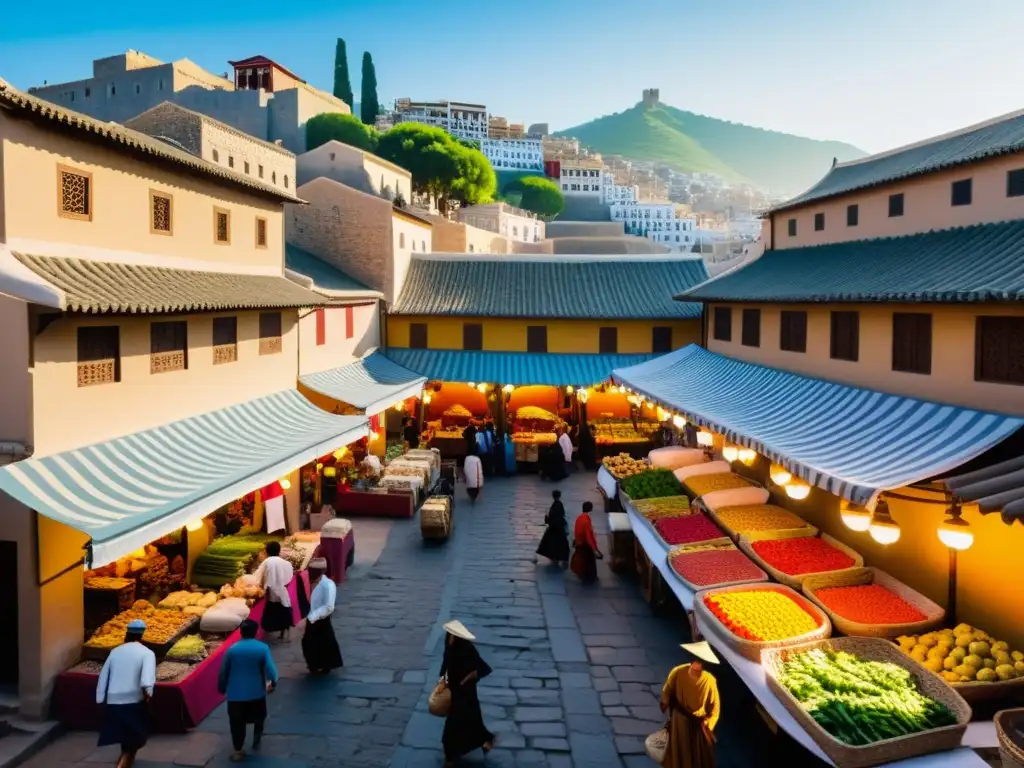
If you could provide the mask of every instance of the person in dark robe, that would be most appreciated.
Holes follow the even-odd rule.
[[[541,476],[556,482],[564,479],[568,476],[563,449],[556,443],[541,448],[542,454],[540,458],[541,468]]]
[[[477,428],[471,421],[463,431],[462,436],[465,443],[465,455],[467,456],[475,454],[477,442],[476,439]]]
[[[413,450],[418,449],[420,440],[420,431],[412,417],[406,417],[403,421],[403,438],[409,450]]]
[[[571,561],[570,567],[580,580],[586,583],[597,581],[596,559],[604,559],[598,547],[590,516],[593,506],[592,502],[586,501],[583,505],[581,514],[577,517],[574,528],[574,550]]]
[[[446,768],[454,766],[459,759],[470,752],[480,749],[486,754],[493,748],[495,737],[484,725],[477,687],[479,680],[490,674],[492,669],[480,656],[472,641],[476,639],[461,622],[453,620],[445,624],[446,635],[444,656],[441,668],[441,676],[451,693],[451,705],[444,726],[442,738]]]
[[[491,461],[492,471],[495,475],[502,476],[506,475],[505,466],[505,450],[503,436],[495,430],[494,422],[488,422],[486,429],[490,436],[491,446]]]
[[[547,527],[536,553],[556,563],[564,563],[568,561],[570,554],[565,510],[560,498],[562,494],[559,490],[552,491],[553,502],[545,518],[545,523]]]
[[[589,423],[580,431],[577,451],[577,455],[587,470],[592,471],[597,469],[597,451],[595,427]]]
[[[302,652],[308,668],[312,674],[326,674],[332,670],[343,666],[343,660],[331,621],[331,616],[334,610],[337,592],[335,583],[326,576],[327,562],[322,558],[315,558],[309,562],[308,568],[313,588],[310,601],[310,608],[302,641]]]

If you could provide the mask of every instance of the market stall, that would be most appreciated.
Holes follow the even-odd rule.
[[[466,455],[466,444],[462,433],[471,423],[480,426],[492,415],[486,385],[451,382],[434,382],[429,384],[423,397],[423,434],[426,445],[439,451],[443,459],[460,459]]]
[[[651,404],[614,386],[599,386],[588,392],[585,409],[588,424],[594,427],[598,458],[626,453],[636,458],[643,458],[652,449],[656,433],[661,429],[656,408]]]

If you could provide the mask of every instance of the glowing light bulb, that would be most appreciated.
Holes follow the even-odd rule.
[[[506,384],[503,388],[503,391],[507,393],[511,393],[515,390],[515,386],[510,384]]]
[[[840,513],[843,523],[851,530],[857,532],[865,532],[869,530],[872,522],[872,514],[866,509],[862,507],[851,505],[847,502],[843,502]]]
[[[430,393],[426,393],[423,397],[423,401],[425,404],[429,404],[432,400],[432,396]]]
[[[675,428],[679,429],[683,429],[686,425],[686,419],[679,415],[675,415],[672,420]]]
[[[340,460],[345,457],[348,451],[347,447],[341,447],[332,454],[336,460]]]
[[[476,384],[474,382],[471,381],[467,383],[470,388],[475,388],[476,386]]]
[[[279,480],[280,487],[286,491],[290,489],[291,483],[288,478],[283,478]]]
[[[945,520],[939,527],[937,532],[939,540],[946,546],[954,550],[963,551],[968,549],[973,545],[974,535],[968,523],[961,518],[959,507],[954,507],[950,517]]]
[[[792,473],[780,465],[776,464],[772,464],[770,470],[770,479],[776,484],[780,486],[785,486],[791,481],[793,477]]]
[[[737,461],[739,454],[739,450],[736,445],[728,444],[722,448],[722,456],[726,461],[731,463]]]
[[[573,386],[569,385],[570,386],[566,386],[566,393],[570,395],[575,391]]]
[[[205,527],[205,525],[202,519],[197,519],[191,521],[187,523],[185,527],[188,532],[194,532],[200,530]]]
[[[486,383],[481,383],[477,385],[477,390],[481,393],[486,393],[488,386]]]
[[[580,402],[584,404],[588,402],[589,398],[589,391],[586,389],[582,389],[578,391],[577,396]]]
[[[810,493],[810,485],[800,480],[795,480],[786,485],[785,488],[787,495],[794,500],[802,500],[807,498]]]
[[[757,458],[757,452],[749,448],[743,448],[739,450],[738,458],[740,462],[747,466],[754,464]]]
[[[714,440],[712,433],[705,431],[700,431],[697,435],[697,439],[698,445],[705,447],[709,447],[713,446]]]
[[[396,411],[402,411],[404,408],[404,402],[399,401],[394,404],[393,409]]]
[[[890,545],[900,540],[901,532],[899,525],[892,519],[885,501],[880,501],[875,510],[869,529],[870,536],[878,543],[884,545]]]

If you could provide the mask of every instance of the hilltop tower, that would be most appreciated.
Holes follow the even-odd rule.
[[[660,90],[656,88],[643,89],[643,105],[645,109],[651,109],[658,105],[660,101]]]

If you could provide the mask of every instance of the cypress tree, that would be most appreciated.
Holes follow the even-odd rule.
[[[379,105],[377,91],[377,83],[374,64],[370,52],[364,52],[362,61],[361,84],[361,118],[364,124],[374,125],[379,111]]]
[[[334,85],[333,92],[334,96],[342,100],[351,108],[353,103],[353,95],[349,75],[346,45],[344,39],[338,38],[336,46],[334,77]]]

